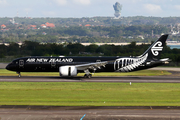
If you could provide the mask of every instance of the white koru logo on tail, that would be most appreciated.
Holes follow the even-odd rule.
[[[154,45],[151,49],[152,53],[154,56],[158,56],[159,55],[159,51],[162,51],[163,47],[162,46],[162,42],[158,41],[158,42],[154,44]]]

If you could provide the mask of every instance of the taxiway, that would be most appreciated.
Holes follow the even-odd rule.
[[[79,108],[80,107],[54,107],[54,109],[46,107],[39,108],[37,107],[32,107],[34,106],[28,107],[28,106],[25,108],[20,106],[16,108],[15,109],[12,105],[11,107],[13,108],[0,108],[0,119],[3,120],[52,120],[77,120],[81,119],[83,115],[85,115],[84,120],[133,120],[145,120],[143,119],[150,120],[162,120],[160,119],[167,120],[175,120],[180,119],[180,110],[178,109],[153,109],[153,110],[149,108],[143,107],[139,109],[123,109],[121,106],[120,108],[116,107],[113,109],[110,107],[104,107],[106,108],[100,107],[98,108],[100,109],[94,109],[99,107],[84,107],[85,109],[82,109],[83,107]]]
[[[29,76],[23,76],[20,78],[17,76],[0,76],[0,82],[122,82],[127,83],[125,82],[140,83],[180,83],[180,76],[150,76],[152,77],[146,76],[137,76],[119,77],[92,77],[91,79],[80,77],[71,78],[53,77],[43,77],[39,76],[35,77]]]

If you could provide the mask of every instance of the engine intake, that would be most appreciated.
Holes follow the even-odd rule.
[[[77,68],[74,66],[61,66],[63,67],[59,67],[59,70],[60,76],[66,77],[70,77],[77,76]]]

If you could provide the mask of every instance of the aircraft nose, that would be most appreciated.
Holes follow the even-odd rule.
[[[9,63],[6,67],[7,70],[10,70],[10,65]]]
[[[14,71],[16,68],[16,66],[11,63],[9,63],[6,67],[7,70]]]

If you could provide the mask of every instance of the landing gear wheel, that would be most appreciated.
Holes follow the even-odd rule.
[[[92,76],[92,74],[88,74],[90,75],[86,76],[90,79]]]
[[[18,77],[20,78],[21,76],[19,73]]]
[[[85,73],[84,78],[87,78],[87,74],[86,75]]]
[[[17,72],[19,79],[21,76],[20,72]]]
[[[89,78],[89,80],[92,76],[92,74],[86,74],[85,73],[84,78]]]

